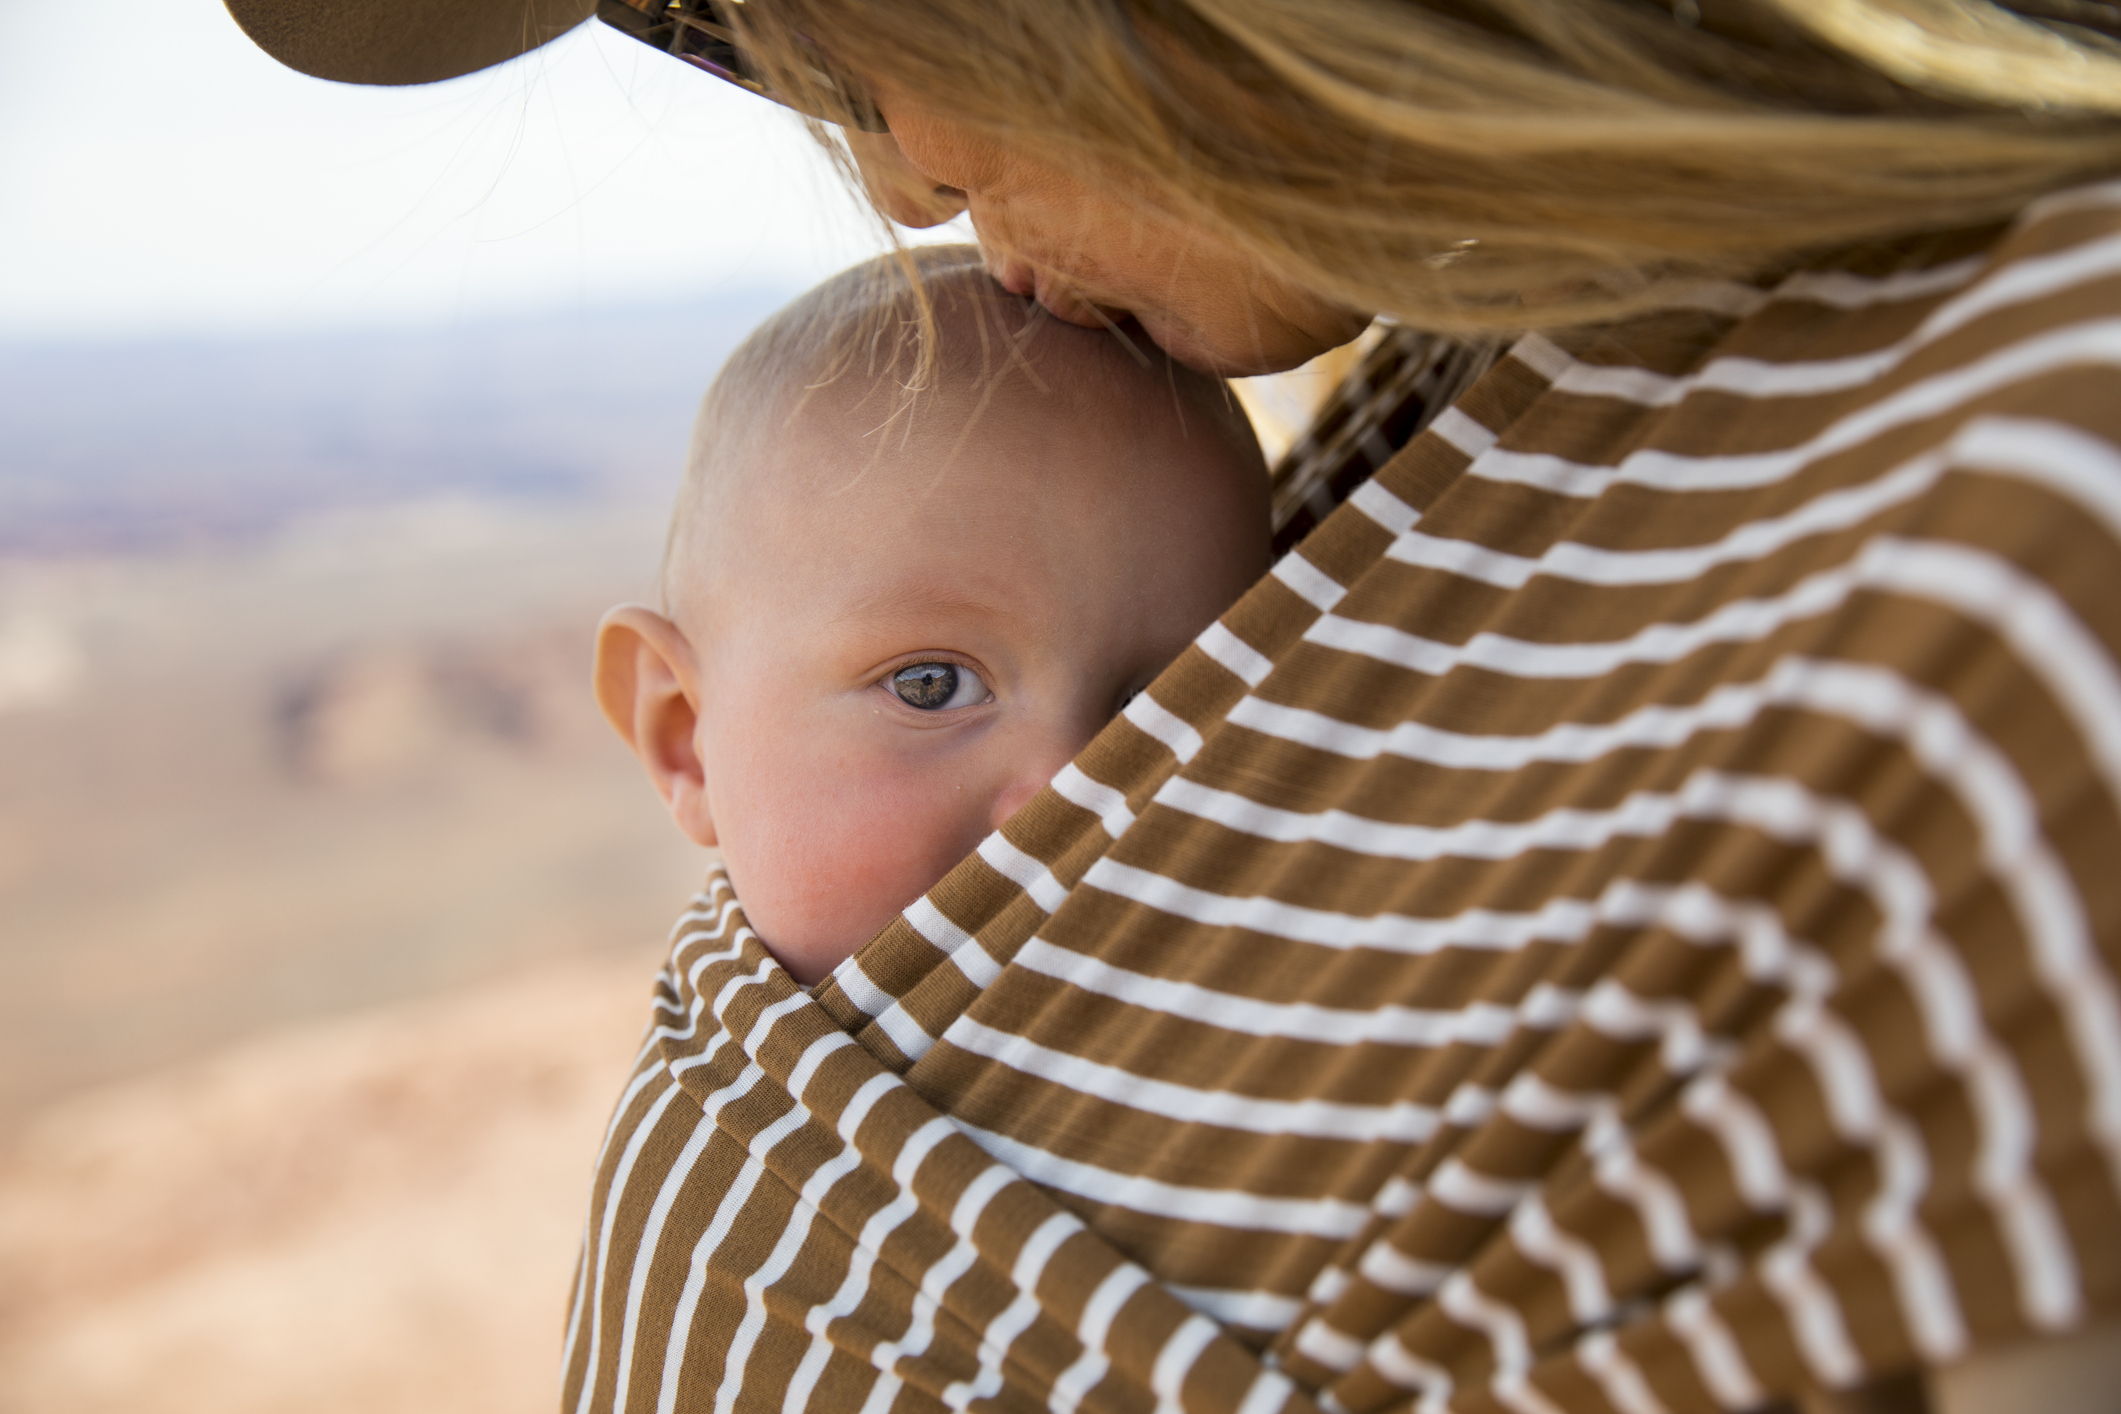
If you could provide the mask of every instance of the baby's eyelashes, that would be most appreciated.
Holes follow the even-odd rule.
[[[923,662],[900,668],[891,678],[892,691],[907,705],[923,711],[939,711],[977,705],[990,699],[991,694],[976,672],[962,665],[944,662]]]

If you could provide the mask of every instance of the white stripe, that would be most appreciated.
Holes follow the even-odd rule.
[[[1555,380],[1554,387],[1563,392],[1617,397],[1650,406],[1673,406],[1696,391],[1722,391],[1757,398],[1816,395],[1845,390],[1882,378],[1902,365],[1909,356],[1983,316],[2009,306],[2054,295],[2073,286],[2121,272],[2121,238],[2108,238],[2014,261],[1930,313],[1917,328],[1896,343],[1863,353],[1832,359],[1774,362],[1739,356],[1716,358],[1691,375],[1674,378],[1637,368],[1576,364]]]
[[[1467,1272],[1459,1271],[1448,1280],[1439,1293],[1438,1304],[1443,1313],[1460,1324],[1478,1332],[1486,1338],[1497,1374],[1520,1373],[1531,1368],[1530,1343],[1521,1319],[1512,1308],[1486,1296]]]
[[[1610,1331],[1596,1330],[1577,1342],[1574,1353],[1577,1361],[1594,1379],[1605,1398],[1622,1414],[1670,1414],[1657,1397],[1640,1368],[1621,1348]]]
[[[942,1391],[941,1400],[947,1408],[962,1410],[974,1401],[991,1397],[1001,1389],[1003,1382],[1003,1362],[1016,1339],[1035,1322],[1042,1309],[1037,1300],[1027,1293],[1020,1292],[980,1335],[978,1373],[972,1381],[954,1381]]]
[[[1810,1253],[1832,1228],[1832,1212],[1815,1185],[1791,1182],[1773,1126],[1748,1096],[1728,1085],[1720,1074],[1699,1077],[1682,1093],[1680,1111],[1718,1139],[1742,1200],[1759,1211],[1785,1213],[1789,1218],[1788,1234],[1768,1249],[1758,1262],[1765,1286],[1782,1304],[1813,1376],[1829,1388],[1845,1388],[1861,1382],[1866,1371],[1850,1339],[1837,1297],[1810,1264]]]
[[[2029,612],[2036,599],[2055,606],[2039,627],[2044,633],[2067,633],[2089,639],[2049,588],[1984,551],[1956,544],[1876,536],[1846,563],[1816,572],[1774,597],[1730,600],[1696,621],[1653,623],[1620,640],[1547,644],[1484,631],[1460,644],[1441,643],[1388,625],[1324,614],[1305,631],[1304,639],[1437,677],[1466,666],[1531,679],[1584,679],[1608,675],[1624,665],[1674,663],[1710,645],[1757,641],[1790,624],[1836,612],[1860,589],[1885,589],[1942,602],[2009,635],[2013,627],[2008,613],[1998,604],[1983,602],[1951,578],[1963,565],[1987,582],[2011,586],[2010,612]],[[2113,678],[2113,668],[2101,650],[2089,672]],[[2121,721],[2102,733],[2109,739],[2121,737]]]
[[[1203,742],[1199,733],[1190,725],[1163,707],[1145,690],[1135,695],[1122,710],[1120,716],[1168,748],[1182,765],[1189,762],[1202,750]]]
[[[675,1406],[676,1389],[698,1300],[705,1287],[708,1260],[728,1234],[765,1168],[756,1155],[747,1155],[735,1178],[722,1194],[713,1217],[697,1241],[690,1256],[686,1279],[674,1309],[658,1397],[658,1414],[668,1414]],[[629,1392],[626,1374],[634,1342],[629,1339],[623,1352],[617,1394],[618,1414],[623,1414]],[[643,1245],[643,1257],[653,1256],[653,1249]]]
[[[917,1062],[932,1048],[935,1039],[900,1006],[895,1003],[874,1017],[875,1023],[909,1061]]]
[[[1112,1323],[1130,1298],[1151,1280],[1140,1268],[1128,1262],[1112,1270],[1091,1295],[1078,1322],[1077,1337],[1084,1349],[1081,1355],[1056,1378],[1047,1404],[1054,1414],[1072,1414],[1086,1394],[1102,1380],[1110,1365],[1104,1349]]]
[[[904,1386],[904,1382],[894,1371],[880,1369],[857,1414],[887,1414],[895,1405],[899,1394]]]
[[[979,1253],[969,1235],[990,1201],[1017,1178],[1001,1167],[989,1167],[965,1187],[952,1211],[948,1224],[960,1239],[939,1259],[921,1270],[916,1281],[916,1297],[911,1303],[913,1319],[904,1334],[873,1347],[867,1358],[878,1368],[894,1370],[902,1359],[916,1359],[926,1353],[934,1341],[938,1316],[946,1291],[977,1263]]]
[[[1705,1032],[1689,1000],[1642,998],[1608,975],[1586,994],[1581,1019],[1595,1030],[1622,1041],[1656,1039],[1659,1043],[1661,1065],[1676,1077],[1691,1074],[1729,1050],[1731,1043],[1719,1038],[1712,1040]]]
[[[1396,1175],[1386,1181],[1372,1200],[1372,1209],[1380,1215],[1389,1218],[1402,1217],[1411,1212],[1420,1200],[1421,1190],[1418,1184],[1402,1176]]]
[[[1442,1110],[1442,1116],[1446,1123],[1469,1129],[1485,1123],[1494,1113],[1495,1097],[1492,1091],[1471,1081],[1462,1082],[1451,1091]],[[1570,995],[1565,1013],[1544,1024],[1531,1016],[1529,1008],[1520,1009],[1520,1022],[1540,1029],[1560,1029],[1580,1011],[1581,1000],[1579,995]]]
[[[1550,382],[1565,376],[1577,363],[1573,356],[1564,351],[1544,334],[1532,333],[1520,337],[1508,350],[1507,356],[1523,364]]]
[[[1018,1292],[1008,1306],[986,1327],[979,1344],[979,1370],[973,1382],[955,1382],[945,1388],[942,1397],[946,1406],[960,1410],[975,1400],[992,1397],[1003,1385],[1003,1364],[1015,1340],[1036,1321],[1043,1308],[1034,1293],[1048,1261],[1063,1242],[1084,1229],[1081,1222],[1065,1212],[1052,1213],[1025,1240],[1011,1269],[1011,1279]]]
[[[1046,913],[1054,912],[1067,897],[1067,890],[1042,862],[1021,850],[997,831],[981,842],[976,852],[988,865],[1021,887],[1029,898]]]
[[[2085,209],[2101,210],[2121,205],[2121,181],[2103,181],[2052,193],[2035,200],[2022,209],[2012,227],[2017,231],[2027,230],[2054,216]]]
[[[1454,404],[1447,408],[1431,421],[1428,430],[1470,458],[1477,458],[1491,449],[1498,440],[1497,434],[1479,423]]]
[[[1097,816],[1106,834],[1116,840],[1135,820],[1122,792],[1089,777],[1072,761],[1057,774],[1050,783],[1057,794],[1071,803]],[[1217,624],[1202,636],[1203,641],[1221,625]]]
[[[1663,1305],[1668,1326],[1679,1336],[1709,1391],[1725,1409],[1749,1411],[1765,1403],[1768,1397],[1749,1367],[1734,1336],[1698,1286],[1689,1286],[1672,1295]]]
[[[948,956],[972,940],[972,936],[949,919],[925,894],[903,910],[902,917],[930,944]],[[865,976],[862,980],[865,987],[871,989],[889,1005],[894,999],[874,986]],[[872,1015],[881,1008],[863,1006]]]
[[[1789,1200],[1790,1182],[1772,1126],[1748,1097],[1733,1089],[1719,1073],[1697,1076],[1681,1093],[1680,1111],[1718,1139],[1741,1200],[1763,1212],[1779,1212]]]
[[[1253,998],[1129,971],[1033,937],[1017,959],[1026,969],[1147,1010],[1247,1034],[1291,1037],[1347,1045],[1371,1043],[1422,1045],[1498,1044],[1520,1027],[1554,1031],[1576,1018],[1582,998],[1544,984],[1532,988],[1515,1008],[1480,1002],[1435,1011],[1396,1007],[1345,1009]],[[1676,887],[1616,878],[1593,902],[1554,898],[1533,913],[1510,915],[1477,908],[1447,919],[1424,921],[1432,950],[1464,937],[1488,947],[1533,939],[1572,944],[1599,924],[1664,928],[1698,943],[1735,943],[1748,977],[1761,982],[1822,993],[1832,985],[1833,967],[1816,949],[1788,938],[1777,912],[1761,904],[1731,902],[1696,882]],[[1445,1117],[1455,1123],[1477,1123],[1485,1114],[1448,1111]],[[1511,1085],[1513,1093],[1537,1078],[1526,1073]],[[1531,1112],[1515,1111],[1525,1123],[1541,1123]]]
[[[1502,588],[1519,589],[1540,575],[1607,587],[1687,583],[1722,565],[1760,560],[1801,540],[1857,526],[1889,509],[1910,503],[1932,489],[1951,466],[1964,463],[1966,443],[1989,443],[1963,434],[1942,447],[1925,452],[1868,481],[1827,491],[1785,513],[1744,523],[1714,541],[1695,545],[1635,550],[1604,548],[1567,540],[1556,542],[1536,558],[1485,548],[1473,542],[1410,531],[1396,539],[1385,553],[1394,562],[1441,570]]]
[[[1837,1294],[1812,1265],[1811,1254],[1834,1229],[1833,1207],[1817,1184],[1795,1184],[1790,1194],[1788,1231],[1756,1260],[1763,1284],[1786,1310],[1797,1345],[1815,1382],[1826,1388],[1849,1388],[1861,1383],[1868,1373],[1852,1339]]]
[[[1248,688],[1256,688],[1273,670],[1273,662],[1239,637],[1218,620],[1202,632],[1197,642],[1207,655],[1245,683]]]
[[[1947,471],[1957,468],[2000,474],[2027,481],[2079,503],[2121,538],[2121,451],[2066,424],[2029,419],[1982,416],[1963,426],[1943,445],[1920,454],[1869,481],[1830,490],[1781,515],[1748,522],[1705,544],[1642,550],[1607,549],[1570,541],[1557,542],[1536,558],[1490,549],[1472,542],[1409,531],[1385,551],[1396,562],[1444,571],[1507,589],[1518,589],[1539,575],[1605,586],[1685,583],[1720,565],[1758,560],[1802,539],[1856,526],[1888,509],[1910,503],[1932,489]]]
[[[1200,985],[1131,972],[1033,937],[1020,952],[1016,964],[1032,972],[1067,982],[1081,989],[1157,1012],[1248,1035],[1281,1037],[1346,1047],[1365,1043],[1431,1047],[1463,1043],[1492,1046],[1514,1033],[1519,1012],[1493,1003],[1427,1010],[1387,1004],[1374,1008],[1333,1008],[1310,1003],[1271,1001],[1211,990]]]
[[[1060,1156],[1000,1134],[962,1123],[958,1128],[994,1158],[1032,1180],[1088,1200],[1181,1221],[1248,1230],[1345,1239],[1363,1227],[1367,1208],[1335,1198],[1272,1197],[1237,1189],[1212,1189],[1167,1183],[1140,1175],[1125,1174]]]
[[[1153,1078],[1047,1047],[1017,1035],[988,1027],[968,1015],[960,1015],[943,1037],[951,1045],[1079,1093],[1186,1124],[1205,1124],[1263,1134],[1284,1133],[1361,1142],[1385,1141],[1416,1145],[1438,1128],[1434,1109],[1404,1101],[1383,1105],[1342,1104],[1315,1098],[1298,1101],[1276,1100],[1219,1090],[1205,1090]]]
[[[1189,1314],[1177,1329],[1166,1339],[1150,1369],[1150,1389],[1162,1400],[1177,1405],[1186,1378],[1201,1355],[1220,1333],[1214,1323],[1197,1314]]]
[[[1508,1228],[1511,1238],[1528,1259],[1561,1277],[1573,1321],[1580,1327],[1595,1327],[1611,1318],[1613,1304],[1603,1264],[1592,1246],[1558,1226],[1540,1194],[1534,1194],[1514,1209]]]
[[[906,908],[902,915],[929,943],[945,953],[951,964],[975,987],[984,990],[1000,975],[1001,965],[975,936],[958,927],[925,895]],[[898,1002],[875,987],[864,975],[861,980],[882,1002],[875,1009],[865,1005],[861,1008],[872,1017],[899,1006]],[[841,966],[848,968],[857,953]]]
[[[1366,1350],[1361,1342],[1332,1327],[1323,1317],[1313,1317],[1299,1332],[1295,1345],[1299,1353],[1331,1370],[1342,1373],[1354,1368],[1362,1362]]]
[[[1315,1305],[1326,1306],[1339,1299],[1350,1284],[1351,1279],[1346,1271],[1330,1262],[1318,1271],[1306,1293],[1307,1300]]]
[[[1451,826],[1419,826],[1380,821],[1334,809],[1312,813],[1263,806],[1239,795],[1176,779],[1158,792],[1157,802],[1258,839],[1291,844],[1326,844],[1372,857],[1417,861],[1451,858],[1507,860],[1537,849],[1588,851],[1620,838],[1655,838],[1720,795],[1712,773],[1696,772],[1678,792],[1636,791],[1610,809],[1593,810],[1562,806],[1525,821],[1466,820]],[[1235,899],[1173,883],[1167,890],[1150,881],[1163,878],[1104,859],[1087,871],[1083,882],[1204,923],[1245,927],[1297,940],[1345,946],[1378,946],[1419,953],[1447,946],[1521,947],[1527,938],[1515,932],[1489,937],[1448,935],[1433,923],[1388,914],[1365,918],[1258,898]],[[1527,915],[1496,915],[1514,924]]]
[[[833,980],[843,994],[863,1013],[873,1018],[895,1005],[895,998],[874,983],[863,970],[859,952],[851,955],[833,970]],[[917,931],[922,931],[920,922],[914,920],[913,909],[909,908],[904,915]],[[925,898],[916,903],[915,908],[926,902]]]
[[[2103,524],[2107,533],[2121,539],[2121,452],[2112,444],[2071,425],[2040,419],[1987,416],[1971,421],[1950,443],[1955,457],[1967,468],[2024,479],[2070,500]]]
[[[1069,1213],[1057,1211],[1043,1221],[1025,1241],[1011,1269],[1012,1282],[1025,1293],[1034,1293],[1051,1258],[1061,1245],[1071,1237],[1086,1230],[1082,1222]]]
[[[949,954],[949,961],[975,988],[983,990],[999,978],[1003,965],[990,954],[976,938],[968,938],[967,942]]]
[[[1392,914],[1352,915],[1284,903],[1257,895],[1235,897],[1197,888],[1103,856],[1085,874],[1083,884],[1208,926],[1238,928],[1335,948],[1369,948],[1423,956],[1451,948],[1513,952],[1535,941],[1560,941],[1578,937],[1593,905],[1577,899],[1553,899],[1531,914],[1475,909],[1436,920]],[[1294,843],[1321,839],[1366,853],[1423,859],[1452,855],[1507,858],[1521,851],[1508,845],[1526,837],[1518,826],[1494,825],[1491,832],[1469,831],[1462,841],[1453,829],[1385,825],[1337,811],[1308,815],[1256,805],[1240,796],[1188,783],[1158,801],[1259,837]],[[1574,843],[1558,825],[1550,832],[1553,843]],[[1566,812],[1571,817],[1597,818],[1590,812]],[[1490,849],[1480,847],[1489,837],[1498,837]]]
[[[1600,1189],[1631,1207],[1641,1224],[1650,1256],[1665,1272],[1688,1273],[1700,1266],[1701,1252],[1688,1211],[1677,1187],[1663,1174],[1643,1163],[1633,1148],[1626,1129],[1611,1106],[1601,1110],[1583,1132],[1582,1147],[1592,1162],[1593,1175]]]
[[[1885,1116],[1873,1151],[1877,1156],[1878,1188],[1861,1215],[1860,1228],[1867,1241],[1884,1257],[1917,1348],[1933,1364],[1947,1364],[1965,1351],[1966,1335],[1951,1276],[1935,1241],[1920,1223],[1919,1206],[1929,1194],[1929,1169],[1922,1134],[1908,1117],[1894,1113]]]
[[[715,1414],[727,1414],[741,1393],[753,1349],[771,1314],[762,1294],[785,1275],[806,1245],[819,1203],[830,1188],[858,1166],[859,1155],[844,1148],[806,1181],[768,1259],[740,1283],[745,1299],[745,1314],[724,1356],[723,1377],[716,1391]],[[785,1135],[810,1122],[810,1114],[798,1105],[753,1138],[748,1146],[753,1156],[762,1159]],[[658,1414],[674,1414],[680,1385],[683,1338],[677,1338],[667,1353]],[[690,1310],[685,1324],[690,1329]]]
[[[1783,280],[1773,291],[1774,302],[1803,302],[1850,310],[1922,299],[1964,286],[1987,267],[1987,256],[1974,256],[1923,269],[1901,271],[1878,277],[1866,277],[1843,271],[1800,271]]]
[[[961,1409],[975,1400],[993,1397],[1003,1386],[1003,1365],[1016,1339],[1035,1323],[1043,1308],[1035,1293],[1048,1261],[1066,1240],[1085,1230],[1082,1223],[1066,1212],[1056,1212],[1047,1217],[1026,1239],[1011,1269],[1011,1279],[1018,1293],[1007,1308],[987,1326],[980,1344],[978,1376],[969,1384],[958,1381],[945,1389],[943,1399],[948,1406]]]
[[[1235,1290],[1171,1284],[1167,1288],[1189,1307],[1220,1323],[1260,1330],[1281,1331],[1303,1310],[1303,1299],[1260,1290]]]
[[[2059,294],[2075,286],[2121,274],[2121,235],[2111,235],[2059,250],[2018,258],[1933,312],[1906,342],[1910,350],[1936,340],[1984,316],[2003,308]]]
[[[1419,512],[1381,485],[1373,477],[1364,481],[1347,497],[1347,503],[1353,505],[1374,522],[1396,536],[1409,530],[1420,518]]]
[[[1478,1172],[1455,1155],[1444,1160],[1424,1187],[1427,1198],[1468,1213],[1491,1216],[1507,1213],[1520,1201],[1538,1189],[1538,1183],[1495,1178]]]
[[[638,1330],[649,1272],[657,1257],[666,1220],[701,1155],[718,1132],[712,1116],[724,1104],[748,1094],[764,1077],[757,1067],[748,1065],[732,1084],[717,1090],[694,1125],[679,1154],[663,1177],[635,1250],[624,1309],[615,1376],[616,1408],[622,1414],[630,1396],[631,1364],[638,1345]],[[683,1336],[677,1337],[678,1350],[666,1358],[663,1382],[668,1387],[683,1356]],[[684,1293],[691,1294],[694,1283],[688,1278]],[[694,1256],[696,1265],[702,1256],[696,1248]]]
[[[721,1110],[758,1086],[767,1073],[757,1063],[756,1050],[781,1019],[808,1002],[799,992],[761,1010],[738,1041],[749,1062],[735,1081],[718,1087],[701,1103],[699,1117],[678,1162],[666,1174],[635,1252],[635,1262],[628,1293],[620,1359],[615,1381],[618,1414],[623,1414],[630,1394],[630,1370],[649,1272],[659,1249],[665,1220],[697,1161],[717,1132]],[[713,1220],[695,1244],[672,1320],[658,1392],[658,1414],[669,1414],[674,1407],[695,1309],[707,1281],[708,1264],[740,1213],[763,1170],[762,1158],[810,1117],[798,1103],[752,1139],[738,1178],[719,1200]],[[766,963],[731,980],[715,995],[714,1017],[723,1027],[715,1042],[731,1037],[725,1008],[741,992],[753,989],[774,968]],[[807,1048],[796,1068],[808,1076],[838,1044],[823,1036]],[[741,1382],[741,1375],[724,1388],[730,1395]],[[717,1414],[727,1414],[719,1399]]]
[[[618,1213],[618,1195],[625,1191],[634,1167],[649,1138],[673,1100],[683,1091],[674,1080],[660,1093],[631,1132],[604,1197],[595,1253],[596,1276],[592,1285],[591,1317],[584,1383],[576,1406],[577,1414],[586,1414],[594,1390],[599,1383],[599,1361],[604,1294],[608,1277],[611,1241]]]
[[[1734,280],[1709,280],[1680,286],[1666,301],[1660,301],[1660,307],[1671,309],[1694,309],[1740,317],[1755,313],[1769,302],[1769,293],[1761,288]]]
[[[1555,391],[1576,396],[1612,398],[1653,407],[1669,406],[1681,401],[1694,379],[1660,374],[1650,369],[1631,365],[1604,365],[1573,362],[1553,379],[1552,386]]]
[[[840,1051],[855,1046],[853,1039],[842,1032],[833,1031],[808,1046],[783,1083],[783,1087],[791,1097],[800,1102],[824,1061]]]
[[[1645,447],[1632,452],[1617,466],[1589,465],[1551,454],[1492,449],[1469,465],[1468,473],[1488,480],[1529,485],[1560,495],[1593,499],[1616,483],[1640,484],[1674,492],[1712,492],[1759,487],[1782,481],[1823,458],[1860,445],[1898,427],[1948,414],[1997,390],[2067,368],[2121,363],[2121,320],[2102,319],[2050,330],[1961,366],[1930,376],[1868,403],[1797,446],[1766,452],[1692,456]]]
[[[1271,568],[1270,574],[1306,601],[1322,611],[1331,611],[1345,595],[1346,589],[1307,560],[1300,551],[1290,551]]]
[[[1453,1266],[1410,1257],[1386,1239],[1381,1238],[1368,1246],[1357,1261],[1356,1271],[1360,1276],[1385,1290],[1412,1297],[1426,1297],[1439,1290],[1457,1268]]]
[[[1609,1095],[1559,1090],[1532,1070],[1524,1070],[1513,1078],[1503,1091],[1500,1106],[1503,1113],[1517,1123],[1551,1132],[1565,1133],[1579,1129],[1590,1123],[1601,1107],[1614,1103]]]
[[[1297,1387],[1288,1377],[1271,1368],[1264,1369],[1257,1375],[1239,1404],[1235,1414],[1279,1414],[1298,1393]]]
[[[854,1153],[854,1137],[870,1112],[885,1094],[897,1088],[901,1084],[893,1074],[882,1072],[874,1075],[859,1088],[833,1120],[833,1129],[848,1147],[847,1152]]]
[[[1442,1366],[1416,1355],[1401,1342],[1395,1332],[1388,1332],[1371,1343],[1366,1352],[1371,1367],[1392,1382],[1421,1396],[1414,1407],[1417,1414],[1440,1414],[1448,1408],[1453,1388],[1452,1376]]]
[[[898,1194],[864,1226],[849,1255],[849,1269],[831,1300],[806,1311],[802,1324],[811,1339],[782,1399],[784,1414],[797,1414],[804,1409],[836,1346],[826,1337],[830,1323],[852,1313],[865,1297],[880,1242],[909,1217],[917,1206],[905,1189],[914,1168],[951,1132],[947,1124],[932,1120],[907,1140],[894,1164],[894,1174],[905,1169]],[[855,1132],[882,1096],[901,1087],[896,1077],[887,1073],[874,1076],[856,1094],[835,1122],[835,1130],[849,1146],[843,1153],[862,1157],[852,1146]],[[879,1371],[880,1378],[873,1382],[869,1401],[894,1398],[899,1381],[887,1371]]]

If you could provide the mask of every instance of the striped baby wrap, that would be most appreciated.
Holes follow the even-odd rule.
[[[647,1038],[602,1150],[567,1339],[565,1409],[897,1413],[946,1408],[1209,1414],[1738,1412],[2121,1312],[2121,183],[2056,194],[2008,227],[1868,250],[1619,327],[1521,340],[1333,512],[1014,819],[812,994],[772,963],[718,874],[680,923]]]

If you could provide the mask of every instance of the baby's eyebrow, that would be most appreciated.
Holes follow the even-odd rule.
[[[909,576],[855,598],[833,615],[830,622],[836,626],[942,613],[984,614],[993,612],[996,607],[992,601],[967,592],[961,587],[941,584],[922,576]]]

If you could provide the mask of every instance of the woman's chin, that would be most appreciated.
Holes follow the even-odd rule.
[[[1221,336],[1181,322],[1152,316],[1138,316],[1138,324],[1147,336],[1174,359],[1202,373],[1220,377],[1242,377],[1281,372],[1295,368],[1336,345],[1332,342],[1305,336],[1294,330],[1280,330],[1272,340],[1262,340],[1253,329]]]

